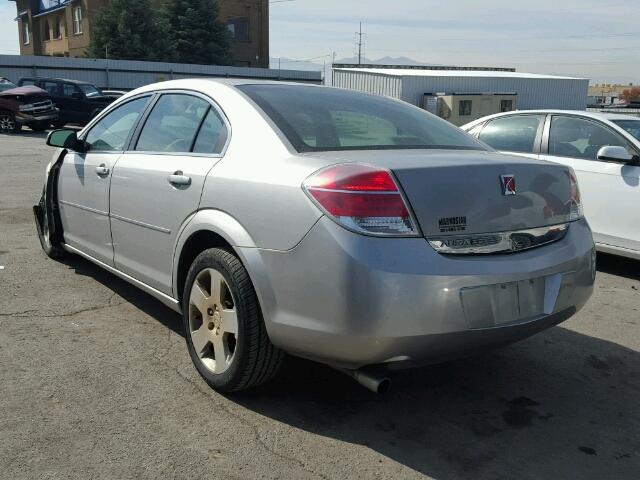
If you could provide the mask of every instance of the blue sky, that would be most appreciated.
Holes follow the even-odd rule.
[[[271,4],[271,56],[301,59],[315,58],[320,63],[334,51],[339,59],[354,55],[355,33],[359,21],[363,21],[366,41],[365,54],[370,58],[406,56],[422,62],[463,65],[511,66],[523,71],[583,76],[598,81],[640,82],[640,2],[636,0],[549,0],[484,0],[399,0],[392,2],[385,0],[296,0]],[[0,0],[0,53],[17,53],[18,49],[14,2]]]

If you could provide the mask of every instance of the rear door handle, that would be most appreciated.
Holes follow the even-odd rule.
[[[182,171],[177,171],[172,174],[168,176],[168,181],[173,185],[183,186],[187,186],[191,184],[191,178],[185,175],[184,175]]]
[[[107,176],[109,173],[109,168],[104,164],[102,164],[94,168],[97,175],[102,176]]]

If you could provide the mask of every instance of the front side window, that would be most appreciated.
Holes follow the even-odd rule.
[[[342,89],[299,85],[252,84],[237,86],[248,96],[269,116],[298,152],[341,150],[420,149],[433,149],[440,148],[451,149],[484,150],[484,146],[449,123],[411,105],[386,98]]]
[[[74,8],[73,13],[73,33],[76,34],[81,34],[82,32],[82,6],[78,6]]]
[[[78,93],[74,85],[65,83],[64,85],[63,83],[63,96],[68,97],[72,97],[74,93]]]
[[[58,88],[59,86],[57,82],[47,81],[43,81],[42,84],[41,88],[45,90],[51,95],[58,95]]]
[[[549,155],[595,160],[600,149],[605,146],[620,146],[626,148],[632,156],[636,154],[624,138],[600,124],[593,121],[572,117],[554,116],[552,120],[549,137]]]
[[[498,151],[504,151],[524,153],[533,153],[536,149],[535,142],[540,127],[544,119],[544,116],[526,115],[518,115],[499,118],[489,122],[482,130],[478,138]]]
[[[459,116],[470,116],[472,112],[472,101],[470,100],[460,100],[459,103]]]
[[[612,122],[622,128],[633,136],[640,141],[640,120],[612,120]]]
[[[124,150],[126,142],[132,130],[150,97],[143,97],[128,102],[112,110],[96,123],[85,137],[85,143],[89,151],[120,151]]]
[[[211,153],[216,154],[221,153],[226,143],[228,132],[225,124],[216,111],[212,107],[209,111],[202,125],[195,142],[193,150],[194,153]]]
[[[139,138],[135,149],[139,151],[158,152],[190,152],[197,132],[203,119],[209,108],[209,103],[200,98],[184,94],[164,94],[156,103],[146,121]]]

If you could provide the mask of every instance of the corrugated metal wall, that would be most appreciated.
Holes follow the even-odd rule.
[[[321,72],[292,70],[285,70],[239,67],[199,65],[153,62],[35,56],[0,55],[0,75],[14,81],[27,76],[40,76],[69,78],[89,82],[102,88],[123,89],[133,89],[148,84],[173,79],[203,77],[222,77],[282,80],[321,84]]]
[[[333,72],[333,86],[365,92],[400,99],[402,98],[402,78],[386,75],[358,72],[335,70]]]
[[[517,92],[517,109],[568,109],[585,110],[587,102],[588,79],[580,79],[496,78],[481,76],[476,77],[436,76],[394,76],[375,73],[333,70],[333,86],[351,89],[399,98],[420,107],[424,93],[498,93]]]

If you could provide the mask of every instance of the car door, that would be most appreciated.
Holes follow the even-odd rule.
[[[137,133],[130,150],[122,156],[115,167],[111,188],[110,204],[115,266],[123,272],[168,295],[172,294],[172,272],[174,248],[180,228],[188,217],[198,209],[206,176],[222,155],[229,129],[221,111],[207,98],[194,93],[180,92],[166,92],[159,96]]]
[[[62,84],[62,94],[67,110],[68,110],[69,122],[85,125],[91,118],[91,111],[93,108],[92,102],[88,101],[84,94],[76,84],[66,82]]]
[[[596,243],[635,250],[640,250],[640,212],[638,206],[640,195],[640,167],[627,164],[623,162],[607,161],[598,159],[598,151],[605,146],[620,146],[626,148],[632,156],[640,153],[621,135],[603,123],[593,119],[564,115],[552,115],[545,128],[544,142],[542,158],[571,166],[576,172],[581,192],[585,216],[590,223]]]
[[[478,134],[478,138],[485,143],[497,150],[506,153],[533,158],[538,158],[544,123],[545,116],[533,114],[518,114],[498,117],[487,122]]]
[[[148,103],[150,95],[130,100],[112,110],[96,122],[81,138],[86,145],[85,152],[68,151],[61,167],[58,184],[58,200],[60,207],[60,216],[63,228],[65,243],[109,265],[113,265],[113,253],[109,212],[109,191],[113,167],[121,155],[138,119]]]
[[[66,97],[62,94],[60,82],[53,80],[41,80],[38,86],[48,92],[54,104],[59,110],[59,116],[60,120],[66,123],[72,121],[71,117],[69,116],[70,108]]]

